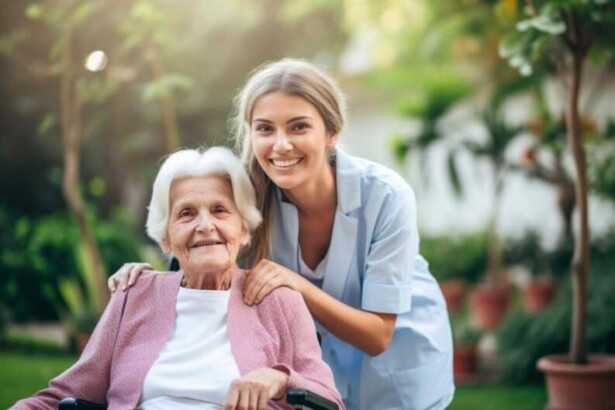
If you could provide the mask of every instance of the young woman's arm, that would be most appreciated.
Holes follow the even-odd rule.
[[[260,303],[273,289],[282,286],[288,287],[301,293],[307,306],[314,318],[318,321],[334,335],[370,355],[374,356],[380,354],[387,348],[392,338],[396,318],[396,314],[377,313],[354,308],[332,297],[298,274],[269,260],[261,260],[251,271],[246,280],[244,291],[244,302],[249,305]]]
[[[248,304],[259,303],[273,289],[279,286],[287,286],[301,293],[312,315],[335,336],[371,355],[378,355],[388,347],[393,335],[397,314],[404,313],[410,309],[411,301],[411,281],[418,249],[418,237],[414,193],[402,180],[400,189],[391,189],[377,193],[380,200],[373,231],[369,240],[370,245],[365,260],[365,268],[361,290],[361,308],[351,307],[329,295],[298,274],[271,261],[265,260],[261,261],[253,268],[248,276],[244,290],[244,302]],[[357,238],[346,238],[351,242]]]

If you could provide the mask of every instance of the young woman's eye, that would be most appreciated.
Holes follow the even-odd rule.
[[[293,125],[293,130],[300,131],[301,131],[305,130],[309,128],[309,125],[305,123],[297,123]]]
[[[255,131],[259,133],[263,134],[271,132],[272,128],[270,125],[264,124],[260,124],[255,127]]]

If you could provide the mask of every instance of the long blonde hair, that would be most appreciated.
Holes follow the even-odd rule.
[[[302,97],[316,108],[324,122],[326,131],[332,135],[340,134],[345,122],[345,98],[333,79],[313,65],[305,61],[287,58],[261,66],[252,73],[244,87],[235,98],[233,115],[231,123],[236,148],[255,188],[257,205],[263,217],[263,222],[253,235],[247,257],[247,261],[250,266],[262,259],[271,257],[271,228],[272,208],[275,185],[262,169],[253,152],[251,140],[251,123],[254,107],[261,98],[268,94],[279,91],[285,94]]]

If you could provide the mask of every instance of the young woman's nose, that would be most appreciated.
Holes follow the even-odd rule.
[[[292,150],[292,145],[285,131],[278,131],[276,134],[273,149],[275,152],[282,153]]]

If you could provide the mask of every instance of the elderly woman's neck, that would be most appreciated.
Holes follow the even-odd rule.
[[[213,290],[228,290],[231,283],[234,269],[230,268],[222,272],[195,272],[183,271],[182,286],[190,289]]]

